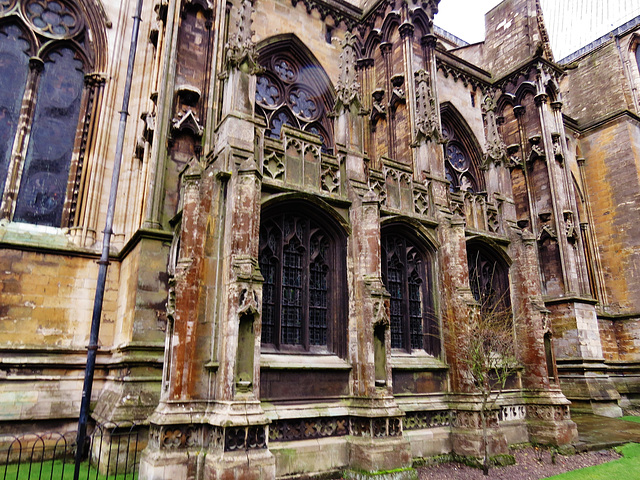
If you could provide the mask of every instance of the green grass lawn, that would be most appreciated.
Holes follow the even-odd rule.
[[[624,416],[620,419],[633,422],[640,423],[640,416]]]
[[[13,480],[28,480],[32,479],[53,480],[69,480],[73,479],[74,467],[74,463],[64,463],[59,460],[54,461],[48,461],[41,463],[34,463],[31,467],[31,472],[29,472],[29,465],[24,463],[19,465],[14,463],[7,466],[5,471],[5,466],[0,466],[0,479]],[[89,470],[88,463],[86,462],[81,465],[79,480],[137,480],[137,473],[121,474],[108,476],[100,475],[93,467]]]
[[[624,457],[614,461],[599,465],[585,468],[550,477],[547,480],[627,480],[640,479],[640,444],[631,443],[615,449]]]

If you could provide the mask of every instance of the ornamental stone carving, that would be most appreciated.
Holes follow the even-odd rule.
[[[343,49],[340,55],[340,73],[338,81],[336,85],[336,102],[334,110],[334,114],[339,114],[344,110],[348,109],[353,104],[361,110],[360,87],[357,77],[357,40],[355,36],[348,31],[342,44]]]
[[[496,103],[492,95],[488,94],[485,97],[481,106],[485,128],[486,138],[483,167],[486,168],[492,163],[499,164],[508,160],[507,149],[498,131],[496,116]]]
[[[249,74],[257,74],[260,70],[257,61],[257,55],[255,43],[251,40],[254,32],[251,28],[252,26],[252,21],[251,17],[254,12],[251,0],[243,0],[240,9],[239,16],[236,22],[236,31],[230,35],[229,39],[226,45],[226,65],[228,70],[246,65]]]
[[[416,90],[416,130],[415,135],[417,144],[430,140],[438,142],[442,141],[442,137],[438,118],[436,100],[431,85],[431,81],[429,73],[422,69],[415,72]]]

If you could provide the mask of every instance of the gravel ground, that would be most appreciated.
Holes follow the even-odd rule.
[[[600,464],[620,458],[619,454],[611,450],[582,453],[568,456],[556,455],[556,463],[552,464],[550,451],[541,449],[537,450],[532,447],[528,447],[512,451],[516,459],[516,464],[511,466],[491,468],[487,477],[483,475],[482,470],[455,463],[450,463],[433,466],[421,467],[418,470],[420,480],[538,480],[572,470]]]

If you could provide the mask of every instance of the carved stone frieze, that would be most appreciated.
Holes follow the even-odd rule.
[[[560,140],[562,135],[559,133],[552,133],[553,149],[554,157],[559,164],[563,165],[564,161],[564,157],[562,145]]]
[[[422,69],[415,72],[416,90],[416,128],[415,137],[418,144],[424,141],[433,141],[440,142],[443,140],[440,127],[435,96],[432,88],[430,74]]]
[[[389,107],[392,112],[397,109],[400,104],[406,104],[406,96],[405,91],[403,87],[404,83],[404,75],[397,74],[392,76],[390,80],[393,87],[391,93],[389,101]]]
[[[200,120],[194,111],[190,108],[185,112],[179,112],[176,117],[172,119],[172,131],[175,135],[176,132],[190,132],[194,137],[199,138],[201,137],[204,131],[204,127],[200,124]]]
[[[358,109],[362,109],[362,105],[360,95],[360,84],[358,83],[357,62],[358,58],[357,49],[357,40],[355,36],[348,31],[342,44],[342,51],[340,55],[340,73],[338,81],[336,85],[336,102],[334,110],[334,114],[340,114],[344,110],[348,109],[353,103]]]
[[[483,93],[487,92],[490,85],[464,71],[437,58],[437,69],[442,72],[444,77],[447,78],[451,77],[456,82],[461,81],[465,87],[471,87],[474,91],[478,90]]]
[[[564,211],[563,214],[565,226],[565,233],[568,241],[573,244],[578,240],[578,229],[574,221],[573,214],[571,211]]]
[[[520,154],[520,145],[516,144],[512,144],[507,147],[507,155],[508,157],[505,163],[506,166],[511,169],[516,168],[523,168],[523,163],[522,158]]]
[[[378,197],[381,204],[386,205],[387,197],[386,184],[384,178],[378,179],[370,176],[369,181],[369,189]]]
[[[321,190],[325,191],[329,193],[338,193],[340,185],[340,174],[339,167],[335,165],[327,164],[323,164],[321,173],[320,184]]]
[[[283,155],[278,152],[272,151],[265,154],[263,161],[263,174],[266,178],[270,178],[274,180],[284,180],[285,167],[283,161]]]
[[[553,241],[557,241],[558,236],[552,224],[552,214],[549,212],[540,212],[539,215],[540,224],[539,231],[537,241],[542,244],[545,240],[549,239]]]
[[[534,135],[529,138],[529,142],[531,147],[531,151],[528,158],[528,162],[532,162],[538,159],[546,160],[546,154],[544,150],[544,147],[541,142],[542,140],[540,135]]]
[[[570,420],[570,413],[569,406],[565,405],[529,405],[527,408],[527,417],[531,419],[547,421],[559,421]]]
[[[490,163],[500,164],[507,161],[508,157],[507,153],[507,149],[499,133],[496,118],[496,103],[492,94],[487,94],[484,99],[481,106],[485,129],[486,137],[484,160],[483,167],[488,168]]]
[[[336,26],[343,22],[348,30],[353,30],[358,24],[358,11],[348,12],[347,13],[346,8],[337,9],[330,6],[322,0],[291,0],[291,3],[294,8],[301,2],[305,7],[308,14],[315,10],[320,14],[320,18],[324,21],[327,17],[331,17],[333,19]]]
[[[287,420],[277,420],[271,423],[269,429],[269,439],[271,442],[292,441],[322,438],[344,436],[349,434],[349,417],[331,417],[329,418],[295,419]]]
[[[452,412],[444,410],[446,411],[434,411],[412,412],[407,412],[403,420],[403,426],[404,430],[413,430],[451,426],[453,417]]]
[[[385,93],[384,89],[377,89],[372,92],[372,105],[370,115],[370,120],[371,128],[374,130],[379,120],[386,119],[386,107],[383,103],[383,100]]]
[[[423,215],[427,215],[430,213],[431,201],[431,197],[428,190],[416,189],[414,188],[413,194],[414,204],[414,210],[416,214]]]
[[[155,448],[162,450],[175,450],[198,449],[212,447],[216,448],[216,438],[222,439],[224,427],[198,424],[191,424],[189,425],[181,424],[179,425],[167,425],[159,426],[155,425],[151,426],[149,434],[149,444]]]
[[[228,70],[246,65],[247,71],[251,74],[255,74],[259,72],[260,68],[257,62],[256,44],[251,40],[254,33],[252,29],[252,15],[255,11],[250,0],[243,0],[240,9],[236,23],[236,30],[230,36],[225,48],[226,52],[226,66]]]
[[[509,405],[507,406],[502,406],[499,411],[498,418],[499,422],[503,422],[525,420],[526,416],[527,410],[526,406],[522,405]]]
[[[224,428],[224,451],[234,451],[244,450],[267,449],[267,441],[266,426],[260,425],[249,425],[251,426],[229,427]]]

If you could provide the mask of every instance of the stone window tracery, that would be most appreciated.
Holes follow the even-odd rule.
[[[434,314],[431,286],[431,267],[428,257],[419,250],[414,242],[404,236],[389,232],[383,232],[381,244],[382,252],[382,279],[390,295],[390,315],[391,347],[395,349],[402,349],[406,351],[417,350],[424,350],[428,353],[435,356],[439,355],[440,349],[439,327]]]
[[[482,310],[493,311],[497,309],[502,310],[507,310],[511,308],[508,266],[485,248],[480,245],[470,244],[467,249],[470,287],[475,299],[479,304]]]
[[[261,62],[264,72],[258,75],[256,87],[256,113],[265,118],[267,126],[266,135],[272,138],[280,139],[282,126],[286,125],[319,136],[322,142],[322,152],[327,153],[333,153],[332,129],[330,121],[327,115],[331,106],[327,97],[327,88],[322,89],[319,80],[311,78],[319,76],[317,71],[320,67],[302,64],[295,58],[285,53],[280,52],[262,58]]]
[[[445,161],[446,177],[450,183],[450,191],[453,192],[461,191],[478,192],[478,182],[474,173],[471,158],[468,150],[451,125],[443,121],[442,126],[442,134],[445,141]]]
[[[57,227],[72,226],[80,184],[84,144],[79,139],[86,139],[88,126],[82,120],[92,107],[97,83],[86,81],[92,69],[94,55],[88,26],[78,5],[67,0],[13,0],[0,3],[0,129],[0,173],[1,217],[15,221]]]
[[[264,278],[262,308],[262,343],[267,349],[322,352],[339,350],[336,329],[343,324],[343,310],[340,306],[344,296],[344,269],[339,259],[338,251],[342,249],[343,239],[337,237],[313,219],[297,212],[279,213],[268,217],[261,222],[260,235],[259,265]]]

